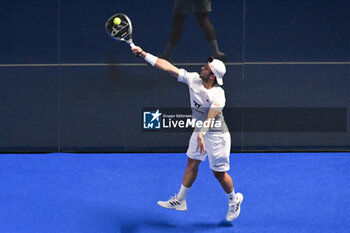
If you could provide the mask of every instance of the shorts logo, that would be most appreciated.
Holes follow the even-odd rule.
[[[159,109],[156,110],[158,111],[144,111],[143,114],[143,129],[160,129],[161,127],[161,117],[162,113],[159,112]]]
[[[224,163],[222,164],[217,164],[213,166],[215,167],[222,167],[227,165]]]

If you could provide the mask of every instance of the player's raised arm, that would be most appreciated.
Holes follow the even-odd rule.
[[[165,71],[170,73],[173,76],[177,78],[179,74],[179,68],[176,67],[166,60],[164,59],[159,58],[151,54],[144,51],[139,46],[135,46],[137,47],[132,48],[132,52],[137,56],[144,58],[148,63],[157,68]]]

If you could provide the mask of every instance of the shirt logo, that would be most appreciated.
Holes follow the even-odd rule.
[[[161,127],[161,117],[162,113],[159,112],[159,109],[156,110],[158,111],[144,111],[143,114],[143,129],[160,129]]]
[[[201,105],[197,103],[197,102],[193,100],[195,107],[197,108],[201,107]]]

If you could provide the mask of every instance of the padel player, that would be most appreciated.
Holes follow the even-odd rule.
[[[225,95],[224,90],[219,86],[223,84],[223,77],[226,71],[226,68],[223,62],[217,59],[209,58],[208,63],[201,68],[200,74],[193,72],[188,72],[184,69],[179,69],[167,61],[144,51],[138,46],[132,49],[134,54],[143,58],[151,65],[161,70],[167,71],[179,81],[187,84],[189,88],[192,112],[192,116],[196,121],[209,122],[199,129],[195,129],[191,136],[187,152],[188,160],[181,187],[178,193],[168,201],[157,201],[161,207],[183,211],[187,210],[186,198],[189,191],[197,176],[199,165],[208,155],[209,163],[214,175],[221,185],[228,197],[228,210],[226,218],[228,222],[236,219],[240,213],[240,207],[244,196],[240,193],[235,193],[233,185],[232,179],[227,172],[230,168],[229,161],[231,142],[230,134],[224,121],[222,111],[225,104]],[[222,123],[214,126],[213,121]]]

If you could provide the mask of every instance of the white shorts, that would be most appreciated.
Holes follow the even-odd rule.
[[[189,12],[193,11],[197,13],[207,13],[211,11],[211,0],[175,0],[173,11],[175,13],[183,14],[185,15],[189,14]]]
[[[210,167],[212,170],[220,172],[228,171],[230,169],[229,158],[230,157],[231,141],[230,132],[220,133],[213,133],[209,132],[205,134],[204,139],[205,148],[206,152],[203,154],[201,154],[199,148],[197,152],[197,140],[198,132],[193,132],[189,142],[189,146],[187,152],[187,156],[192,159],[203,161],[205,161],[206,157],[208,156]]]

